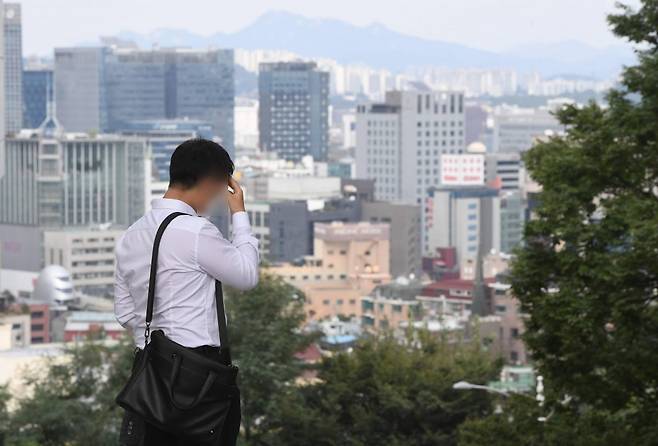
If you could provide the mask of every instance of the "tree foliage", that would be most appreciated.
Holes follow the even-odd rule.
[[[626,426],[621,417],[603,411],[584,408],[577,412],[564,408],[556,408],[551,412],[538,406],[537,402],[525,395],[513,395],[506,399],[499,400],[502,410],[487,417],[469,419],[459,427],[459,446],[466,446],[594,446],[605,446],[643,443],[629,442],[630,438],[637,439],[637,435]]]
[[[466,346],[433,339],[427,335],[421,348],[409,348],[390,338],[371,339],[358,346],[352,353],[342,353],[324,361],[319,374],[320,383],[300,388],[297,392],[291,393],[280,402],[278,415],[269,420],[270,428],[265,444],[276,446],[314,445],[321,446],[362,446],[379,444],[412,446],[449,445],[456,444],[456,428],[469,415],[477,416],[486,412],[490,404],[489,395],[483,392],[466,392],[452,389],[453,383],[464,379],[479,383],[485,383],[496,375],[498,367],[478,345]]]
[[[257,287],[248,291],[240,291],[230,290],[230,297],[227,301],[232,356],[240,369],[239,375],[242,405],[242,424],[245,440],[249,444],[259,444],[266,430],[261,424],[263,419],[268,418],[279,410],[277,404],[280,397],[288,392],[292,383],[302,370],[302,364],[294,357],[295,353],[303,350],[315,339],[315,335],[302,333],[300,329],[304,318],[304,294],[278,277],[263,274]]]
[[[404,346],[389,337],[367,340],[352,352],[339,354],[319,364],[319,383],[300,387],[296,380],[305,367],[295,357],[295,353],[304,349],[316,336],[299,330],[304,317],[302,293],[278,278],[264,275],[256,288],[247,292],[228,291],[227,303],[233,357],[240,368],[240,383],[243,406],[243,445],[349,445],[356,446],[376,444],[407,445],[455,445],[457,426],[469,416],[480,417],[490,406],[489,395],[481,392],[465,392],[452,389],[454,382],[465,379],[477,383],[485,383],[496,376],[499,367],[477,343],[465,345],[421,335],[415,347]],[[51,359],[44,370],[33,370],[26,374],[25,383],[32,391],[17,398],[17,409],[8,416],[8,446],[116,445],[122,412],[114,403],[114,398],[128,378],[133,357],[133,343],[127,338],[117,344],[109,345],[91,340],[69,347],[66,357]],[[3,400],[0,391],[0,409]]]
[[[114,402],[114,398],[128,378],[135,346],[126,338],[117,344],[109,345],[92,341],[85,342],[67,347],[65,357],[53,358],[47,362],[45,370],[35,369],[27,371],[24,380],[30,392],[17,398],[17,409],[8,416],[8,445],[34,445],[52,446],[73,445],[117,445],[118,431],[122,412]]]
[[[620,13],[608,17],[614,33],[637,44],[638,64],[625,69],[620,86],[608,94],[606,107],[591,102],[586,107],[568,106],[557,114],[567,133],[536,144],[525,156],[526,166],[534,179],[542,185],[536,216],[526,227],[526,242],[513,265],[512,287],[529,317],[525,338],[540,372],[546,378],[549,402],[571,395],[570,411],[577,421],[605,420],[608,426],[632,432],[635,444],[656,444],[658,433],[654,420],[658,414],[658,362],[655,357],[658,345],[658,0],[642,0],[639,10],[620,5]],[[598,410],[589,418],[578,415]]]

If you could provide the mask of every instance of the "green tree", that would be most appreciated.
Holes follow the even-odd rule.
[[[638,444],[628,440],[636,437],[624,427],[615,416],[601,411],[584,408],[577,412],[563,408],[550,412],[538,406],[537,402],[525,395],[514,395],[497,401],[503,410],[484,418],[470,418],[459,427],[459,446],[567,446],[601,446],[631,444]],[[545,421],[539,421],[539,418],[549,416]]]
[[[32,445],[54,446],[69,445],[116,445],[122,412],[114,402],[114,398],[127,380],[130,372],[134,346],[130,340],[126,339],[116,344],[109,346],[96,342],[88,341],[68,347],[65,356],[49,360],[45,370],[28,370],[24,378],[25,384],[31,388],[30,394],[17,398],[17,409],[8,416],[8,445]]]
[[[24,378],[25,384],[33,390],[29,395],[18,398],[16,410],[7,417],[0,418],[0,433],[7,419],[8,444],[24,446],[33,445],[55,446],[70,445],[117,445],[122,411],[113,400],[129,378],[135,345],[127,338],[116,345],[109,346],[90,340],[67,348],[65,357],[50,360],[45,370],[28,370]],[[307,346],[315,339],[315,335],[303,333],[300,328],[304,319],[303,294],[280,279],[264,274],[254,290],[242,292],[228,290],[227,305],[234,360],[239,365],[243,407],[243,427],[247,444],[258,444],[264,431],[259,425],[276,411],[278,402],[284,394],[295,388],[291,385],[304,366],[295,359],[294,354]],[[0,416],[3,408],[3,395],[0,390]]]
[[[246,444],[260,444],[267,430],[266,420],[279,410],[277,406],[280,399],[291,390],[291,385],[301,372],[303,365],[294,357],[295,353],[303,350],[315,339],[315,335],[302,332],[301,327],[305,317],[304,310],[304,295],[299,290],[284,282],[281,278],[263,274],[257,287],[248,291],[228,290],[229,297],[226,303],[229,320],[229,332],[233,359],[240,368],[239,377],[242,405],[242,427]]]
[[[10,399],[10,395],[7,387],[7,385],[0,386],[0,444],[2,444],[8,429],[9,414],[7,405]]]
[[[478,345],[463,345],[423,336],[418,347],[410,348],[389,337],[365,341],[351,353],[342,353],[324,361],[320,371],[318,384],[301,387],[297,392],[288,394],[279,405],[278,417],[272,421],[266,444],[277,446],[315,445],[320,446],[357,446],[376,445],[409,446],[456,445],[456,428],[469,415],[483,415],[490,405],[489,395],[483,392],[465,392],[452,389],[454,383],[463,379],[484,384],[496,375],[498,367]]]
[[[526,242],[513,265],[512,278],[513,290],[529,317],[525,339],[540,373],[546,378],[548,406],[569,414],[567,423],[592,423],[627,434],[626,444],[646,445],[658,443],[658,428],[655,421],[658,410],[658,300],[658,0],[642,0],[638,10],[620,5],[620,12],[608,18],[616,35],[635,43],[639,64],[625,69],[620,86],[607,95],[607,107],[592,103],[584,107],[569,106],[559,112],[558,117],[567,130],[566,134],[537,144],[525,156],[526,165],[533,178],[542,185],[536,216],[525,228]],[[568,408],[562,408],[557,402],[566,394],[572,397]],[[555,424],[548,422],[544,428],[549,429]],[[483,420],[495,428],[496,422]]]

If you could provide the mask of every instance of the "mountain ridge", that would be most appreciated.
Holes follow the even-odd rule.
[[[358,26],[336,19],[310,18],[284,11],[271,11],[260,16],[253,22],[235,32],[216,32],[206,36],[179,29],[162,28],[143,34],[126,31],[118,33],[116,37],[125,40],[132,40],[141,47],[161,46],[212,47],[223,47],[249,49],[287,50],[306,58],[331,58],[342,64],[360,64],[402,72],[412,68],[432,66],[447,68],[510,68],[524,72],[537,71],[547,76],[553,76],[564,73],[595,78],[611,78],[620,72],[622,65],[632,63],[634,56],[630,47],[622,45],[598,48],[579,42],[570,41],[541,44],[524,43],[511,50],[499,52],[484,50],[457,43],[416,37],[395,31],[380,23]]]

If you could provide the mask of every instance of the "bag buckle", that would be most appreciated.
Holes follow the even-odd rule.
[[[146,325],[144,333],[145,341],[145,347],[147,346],[150,335],[150,322],[146,322]]]

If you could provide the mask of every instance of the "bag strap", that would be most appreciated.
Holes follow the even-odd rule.
[[[215,298],[220,340],[220,349],[229,365],[232,363],[230,351],[228,332],[226,320],[227,321],[224,304],[222,284],[217,279],[215,282]]]
[[[174,212],[166,217],[159,226],[155,236],[152,253],[150,269],[148,293],[146,316],[145,341],[145,346],[147,345],[150,335],[150,327],[153,315],[158,258],[160,241],[167,226],[177,217],[183,215],[191,215],[181,212]],[[221,345],[221,349],[229,363],[231,364],[228,334],[224,304],[222,285],[220,281],[215,280],[215,299],[220,339]]]

